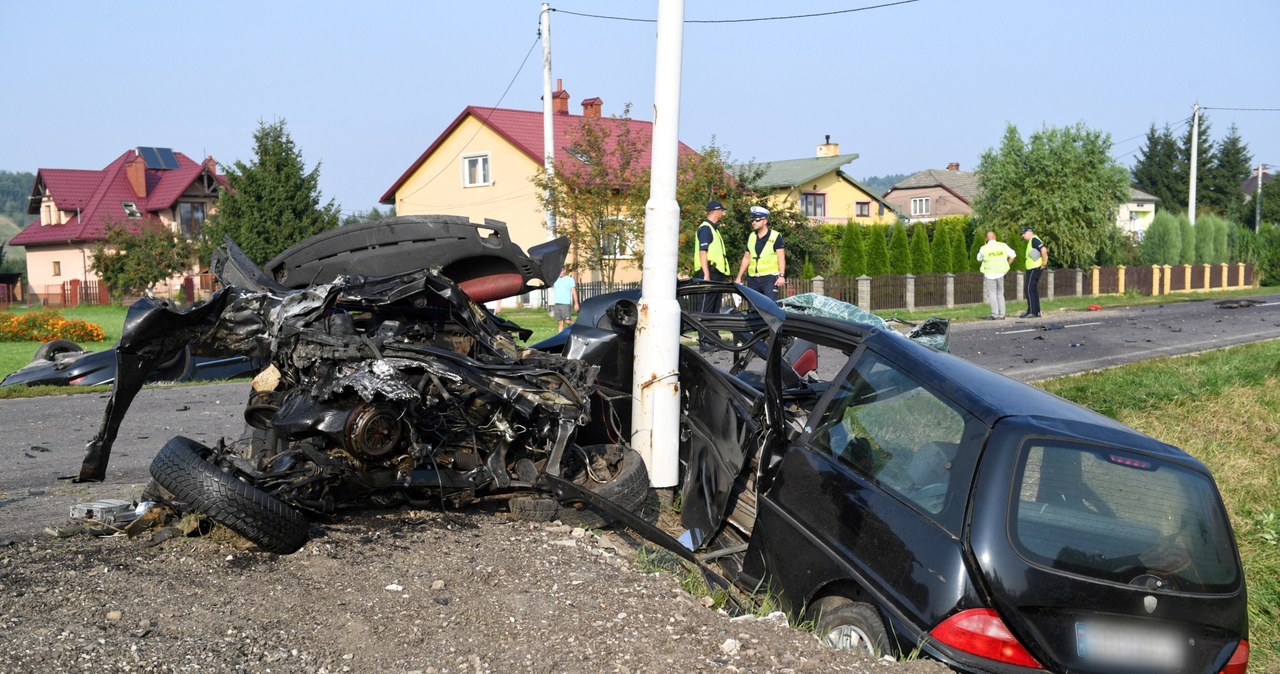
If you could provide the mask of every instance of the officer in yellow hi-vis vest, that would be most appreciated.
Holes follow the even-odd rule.
[[[1028,304],[1027,311],[1018,317],[1022,318],[1040,317],[1040,308],[1038,282],[1048,263],[1048,250],[1044,243],[1037,237],[1031,227],[1024,227],[1022,231],[1022,238],[1027,241],[1024,259],[1026,272],[1025,285],[1025,294]]]
[[[984,276],[984,288],[991,312],[987,320],[1002,320],[1006,318],[1006,309],[1004,280],[1016,255],[1015,251],[1006,244],[997,240],[994,231],[987,231],[986,236],[987,241],[978,251],[977,259],[981,264],[980,270]]]
[[[762,207],[754,206],[750,208],[752,234],[748,236],[747,245],[736,278],[736,283],[742,283],[744,274],[748,276],[747,286],[776,301],[778,297],[778,287],[785,285],[785,272],[786,264],[784,244],[780,235],[768,225],[769,211]]]
[[[697,235],[694,250],[694,277],[710,281],[728,281],[729,267],[722,238],[717,225],[726,212],[721,202],[712,200],[708,203],[706,216],[697,229]],[[702,311],[708,313],[719,313],[721,304],[722,293],[712,293],[704,296]]]

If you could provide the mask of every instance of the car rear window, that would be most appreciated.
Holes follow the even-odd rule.
[[[1042,442],[1024,446],[1020,469],[1015,518],[1011,518],[1011,538],[1024,556],[1043,566],[1112,581],[1180,591],[1220,592],[1232,589],[1238,582],[1238,566],[1227,519],[1210,478],[1201,473],[1142,454],[1098,446]]]

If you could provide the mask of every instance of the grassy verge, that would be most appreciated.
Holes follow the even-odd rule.
[[[1101,412],[1157,438],[1175,444],[1201,460],[1213,471],[1233,524],[1246,573],[1249,596],[1251,671],[1277,671],[1280,667],[1280,504],[1275,497],[1275,485],[1280,483],[1280,339],[1189,356],[1156,360],[1040,383],[1046,390]]]
[[[1147,305],[1170,304],[1182,302],[1212,300],[1270,294],[1278,291],[1271,288],[1248,289],[1182,293],[1152,297],[1134,294],[1070,297],[1051,300],[1041,299],[1042,313],[1047,314],[1063,311],[1088,311],[1090,305],[1111,308]],[[984,318],[990,314],[989,307],[985,304],[967,305],[950,309],[942,308],[921,309],[914,312],[897,309],[877,311],[877,315],[885,318],[894,317],[915,322],[933,316],[957,320],[975,320]],[[1010,300],[1007,307],[1008,314],[1013,317],[1025,309],[1025,300]]]
[[[106,337],[103,341],[80,344],[87,350],[94,351],[108,348],[118,340],[123,326],[126,308],[118,306],[83,306],[59,310],[59,314],[66,318],[87,321],[103,328]],[[25,341],[21,342],[0,342],[0,375],[14,371],[30,363],[35,352],[42,343],[38,341]],[[21,314],[33,310],[14,308],[5,313]]]

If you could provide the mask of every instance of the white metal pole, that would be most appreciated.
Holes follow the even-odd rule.
[[[1192,132],[1191,138],[1189,190],[1188,205],[1188,217],[1191,224],[1195,225],[1196,215],[1196,200],[1198,149],[1198,132],[1200,108],[1198,103],[1193,105]]]
[[[1263,163],[1259,161],[1255,187],[1255,224],[1254,229],[1255,233],[1260,232],[1261,202],[1261,193],[1263,169]]]
[[[680,389],[678,372],[680,309],[675,296],[679,231],[679,206],[676,200],[679,116],[684,10],[684,0],[659,0],[657,30],[650,198],[646,204],[642,290],[637,328],[633,376],[632,444],[645,460],[652,486],[663,489],[678,483],[678,451]]]
[[[552,89],[552,73],[550,27],[550,5],[544,2],[541,6],[540,23],[540,33],[543,46],[543,115],[544,167],[547,173],[549,185],[554,175],[554,135]],[[546,194],[548,205],[546,211],[546,236],[549,241],[556,237],[556,216],[551,204],[552,189],[548,189]]]

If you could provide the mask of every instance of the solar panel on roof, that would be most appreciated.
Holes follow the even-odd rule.
[[[139,154],[143,159],[147,167],[151,169],[178,169],[179,165],[173,150],[169,148],[147,147],[138,147],[137,150]]]

